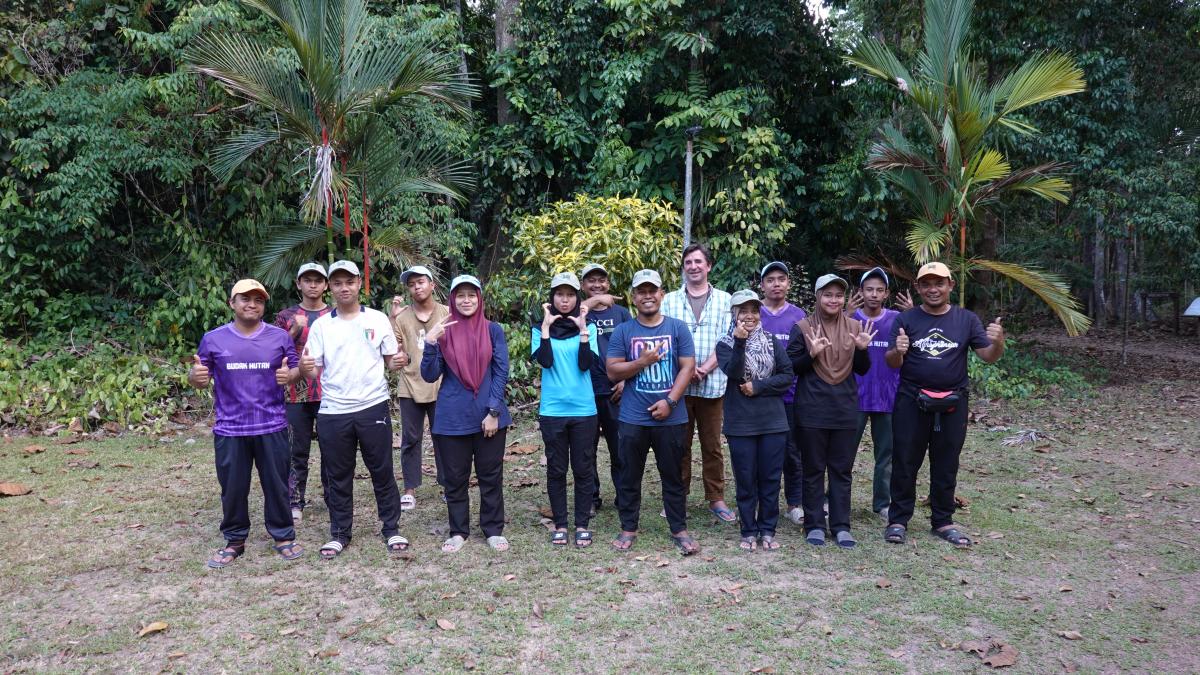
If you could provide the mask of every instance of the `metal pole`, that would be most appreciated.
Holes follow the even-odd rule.
[[[685,249],[690,245],[692,218],[692,172],[693,142],[691,134],[687,135],[686,148],[684,197],[683,218],[683,246]]]

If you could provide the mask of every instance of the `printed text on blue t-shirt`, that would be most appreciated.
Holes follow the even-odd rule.
[[[631,360],[636,360],[643,353],[648,350],[657,350],[661,357],[658,362],[649,366],[640,372],[636,380],[635,387],[638,391],[646,393],[662,393],[669,392],[674,385],[675,377],[675,360],[673,355],[672,340],[672,335],[664,335],[648,337],[631,337]]]

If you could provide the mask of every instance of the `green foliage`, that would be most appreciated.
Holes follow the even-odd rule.
[[[513,235],[514,249],[511,272],[489,281],[489,297],[509,307],[534,307],[545,301],[549,280],[556,273],[566,271],[578,273],[587,263],[602,263],[609,271],[613,293],[621,293],[627,289],[635,271],[645,268],[659,270],[666,285],[671,286],[678,282],[681,240],[679,215],[665,203],[634,198],[577,196],[574,200],[554,203],[537,214],[518,218]]]
[[[1103,369],[1074,362],[1054,352],[1042,351],[1036,344],[1020,342],[1012,338],[1007,338],[1005,355],[996,364],[986,364],[972,352],[969,357],[968,372],[973,392],[977,395],[994,399],[1024,399],[1033,397],[1062,395],[1076,397],[1084,395],[1094,387],[1093,382],[1100,380],[1106,375]]]
[[[185,405],[183,368],[180,364],[133,351],[112,340],[79,343],[63,349],[72,337],[58,341],[40,340],[29,344],[0,338],[0,423],[36,429],[69,424],[74,419],[86,429],[109,423],[138,431],[155,431],[161,429],[171,415]]]
[[[529,323],[515,322],[501,324],[505,332],[510,359],[509,379],[506,394],[509,407],[534,404],[540,398],[540,389],[541,367],[531,357],[531,329]]]

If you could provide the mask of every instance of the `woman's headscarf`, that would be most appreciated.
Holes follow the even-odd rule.
[[[749,382],[755,380],[761,380],[774,374],[775,368],[774,341],[764,330],[761,323],[747,336],[745,347],[743,382]],[[734,346],[734,339],[733,332],[737,325],[737,312],[740,305],[732,309],[733,317],[728,332],[720,341],[730,347]]]
[[[551,314],[559,314],[551,325],[549,330],[551,339],[563,339],[573,337],[580,333],[578,326],[572,319],[579,316],[581,304],[580,293],[566,284],[550,289],[549,300]],[[559,313],[554,305],[554,294],[557,288],[569,288],[575,295],[575,303],[571,311],[564,315]],[[530,318],[532,326],[540,331],[544,315],[541,305],[531,312]]]
[[[822,317],[819,309],[799,322],[803,336],[811,354],[812,342],[809,336],[810,331],[815,330],[818,337],[825,336],[829,341],[829,345],[814,358],[813,367],[819,378],[830,385],[840,384],[849,376],[852,368],[855,347],[853,336],[861,332],[861,325],[859,321],[848,318],[843,312],[838,312],[833,318]]]
[[[489,330],[489,323],[484,314],[485,306],[483,292],[471,284],[478,294],[478,310],[468,318],[460,313],[454,300],[455,287],[450,290],[449,310],[451,319],[458,323],[448,327],[438,341],[448,367],[468,390],[477,396],[483,380],[490,366],[492,355],[492,342]]]

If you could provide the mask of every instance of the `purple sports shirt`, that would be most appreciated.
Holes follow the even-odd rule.
[[[894,321],[900,312],[885,308],[882,316],[875,320],[874,328],[876,335],[868,348],[871,365],[867,375],[855,375],[858,384],[859,408],[860,412],[892,413],[901,371],[888,367],[884,356],[890,347],[890,337]],[[859,320],[865,325],[868,319],[860,310],[855,311],[852,318]]]
[[[786,303],[779,313],[774,313],[764,304],[760,309],[761,322],[763,329],[774,336],[785,350],[788,344],[791,330],[795,324],[806,317],[806,312],[790,303]],[[791,405],[794,400],[796,383],[794,379],[792,385],[783,396],[783,400],[786,405]]]
[[[214,404],[216,420],[212,433],[222,436],[247,436],[271,433],[287,428],[284,400],[284,388],[275,382],[275,372],[286,358],[289,368],[298,366],[298,359],[291,336],[281,328],[264,323],[251,336],[241,335],[232,322],[207,332],[203,337],[197,352],[203,364],[209,369],[214,385]]]

